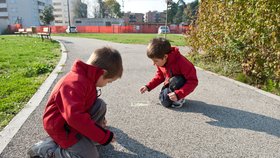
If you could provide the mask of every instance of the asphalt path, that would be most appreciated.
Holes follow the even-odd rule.
[[[108,103],[107,117],[109,128],[116,134],[117,142],[104,147],[99,147],[100,156],[106,158],[123,158],[127,157],[156,158],[172,157],[176,158],[195,157],[199,158],[210,157],[269,157],[273,158],[280,157],[280,101],[279,97],[271,97],[250,87],[232,81],[214,74],[198,69],[197,72],[199,80],[199,85],[195,91],[187,97],[186,105],[180,109],[171,109],[165,108],[159,105],[158,96],[161,86],[150,92],[140,95],[139,88],[146,83],[153,77],[156,70],[151,61],[146,56],[146,45],[137,45],[121,44],[91,39],[59,37],[53,37],[63,42],[68,52],[68,58],[61,74],[59,74],[58,79],[68,72],[76,59],[80,59],[86,61],[94,49],[104,46],[110,46],[120,51],[123,59],[124,70],[123,77],[103,88],[101,97]],[[4,158],[19,158],[26,157],[26,151],[30,146],[46,136],[42,126],[42,115],[49,93],[49,91],[40,104],[29,117],[11,141],[3,151],[0,156]],[[180,47],[182,53],[186,52],[187,48]]]

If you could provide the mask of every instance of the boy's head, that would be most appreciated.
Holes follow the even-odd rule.
[[[122,59],[120,53],[116,50],[112,48],[108,47],[102,47],[104,48],[97,49],[93,52],[89,59],[88,58],[87,64],[93,65],[97,67],[101,68],[105,71],[103,75],[98,79],[97,84],[98,87],[102,87],[106,85],[106,84],[114,81],[119,78],[121,78],[123,72]]]
[[[166,63],[169,52],[170,54],[171,49],[171,45],[169,41],[167,39],[163,38],[153,38],[148,45],[147,50],[147,56],[151,59],[153,60],[154,64],[158,66],[162,66]]]

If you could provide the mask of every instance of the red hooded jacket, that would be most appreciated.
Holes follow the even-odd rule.
[[[75,61],[74,65],[69,73],[61,79],[59,81],[54,88],[47,103],[43,117],[43,121],[44,127],[47,133],[52,137],[55,142],[63,148],[67,148],[70,147],[79,141],[81,134],[92,140],[100,144],[105,145],[111,142],[113,135],[113,133],[108,130],[106,130],[101,127],[92,120],[90,115],[88,111],[89,111],[97,98],[96,85],[97,80],[104,72],[103,70],[94,66],[86,64],[81,61]]]
[[[173,76],[179,75],[183,75],[187,81],[180,89],[176,90],[175,91],[176,96],[177,94],[178,100],[183,98],[190,94],[196,87],[198,85],[198,81],[196,73],[196,70],[193,64],[183,56],[179,52],[178,48],[172,46],[171,51],[168,55],[167,61],[163,67],[161,67],[157,66],[157,71],[155,77],[146,85],[149,90],[153,89],[163,82],[164,82],[164,85],[168,84],[168,80]]]

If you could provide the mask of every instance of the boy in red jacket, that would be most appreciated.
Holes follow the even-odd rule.
[[[99,156],[96,146],[96,144],[106,145],[116,140],[113,133],[105,128],[106,124],[105,116],[106,110],[106,104],[103,100],[99,98],[97,87],[103,87],[116,80],[122,76],[123,69],[121,56],[117,50],[108,47],[104,47],[94,51],[94,52],[86,63],[79,60],[75,61],[70,72],[60,79],[54,88],[47,103],[43,117],[44,128],[50,137],[34,145],[28,152],[30,157],[43,157],[68,158],[72,157],[95,158]]]
[[[150,91],[156,87],[164,81],[164,85],[161,91],[159,97],[162,105],[166,107],[172,107],[177,108],[181,107],[184,103],[184,98],[188,95],[195,89],[198,84],[198,78],[197,80],[196,70],[193,64],[183,56],[179,52],[178,48],[174,47],[171,47],[170,42],[164,38],[153,38],[147,48],[147,55],[153,62],[157,67],[157,71],[155,76],[147,85],[140,87],[140,92],[143,93],[147,91]]]

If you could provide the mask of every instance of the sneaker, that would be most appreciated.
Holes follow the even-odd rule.
[[[172,104],[171,107],[174,108],[180,108],[184,105],[182,104]]]
[[[35,144],[29,149],[27,153],[29,157],[30,158],[52,158],[54,153],[58,146],[52,139],[48,137],[48,138]]]
[[[173,102],[171,106],[173,108],[180,108],[184,105],[185,101],[183,98],[182,100],[176,101],[178,102]]]

